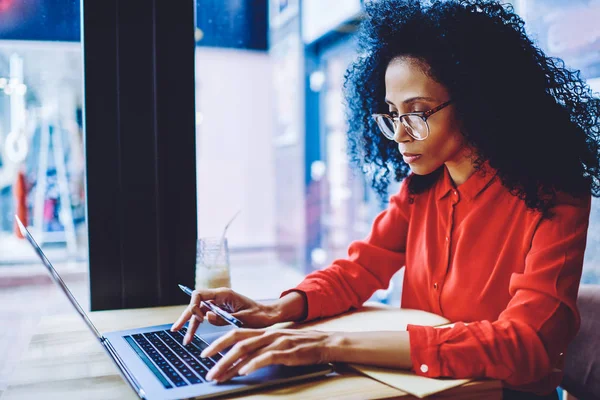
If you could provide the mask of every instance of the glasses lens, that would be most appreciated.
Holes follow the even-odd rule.
[[[425,121],[421,117],[413,115],[405,115],[402,119],[402,123],[408,134],[417,140],[421,140],[425,139],[428,135],[428,127]]]
[[[374,118],[378,126],[385,137],[389,139],[394,140],[393,139],[395,135],[395,130],[393,121],[389,118],[381,115],[375,115]]]

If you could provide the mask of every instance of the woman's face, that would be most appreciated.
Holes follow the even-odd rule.
[[[394,139],[398,144],[398,148],[407,163],[415,174],[426,175],[436,170],[443,164],[447,164],[451,168],[465,163],[464,147],[464,138],[459,129],[459,125],[454,113],[454,108],[451,104],[432,115],[426,120],[429,127],[429,136],[424,140],[418,141],[408,135],[405,128],[400,124]],[[422,64],[411,58],[404,57],[392,60],[388,66],[385,76],[386,100],[389,106],[389,114],[394,116],[411,112],[422,112],[430,110],[451,99],[445,87],[428,76],[424,73]]]

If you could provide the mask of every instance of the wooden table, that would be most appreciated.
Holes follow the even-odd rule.
[[[73,315],[42,318],[26,352],[10,379],[10,385],[1,400],[50,399],[137,399],[136,395],[122,379],[112,362],[74,311]],[[230,398],[265,399],[413,399],[414,397],[402,391],[361,375],[347,368],[341,367],[336,372],[325,377],[283,386],[260,389]],[[103,332],[170,323],[179,316],[184,306],[95,312],[88,313],[99,331]],[[427,398],[432,399],[458,398],[463,399],[501,399],[501,389],[499,381],[474,382]]]

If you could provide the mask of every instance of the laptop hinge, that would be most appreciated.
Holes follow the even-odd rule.
[[[125,380],[126,380],[141,399],[146,399],[146,395],[144,391],[127,368],[125,364],[119,356],[115,350],[110,342],[103,336],[100,341],[115,363],[121,374]]]

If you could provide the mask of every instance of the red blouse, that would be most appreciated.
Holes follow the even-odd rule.
[[[591,195],[582,200],[560,194],[551,219],[542,219],[539,212],[528,210],[522,200],[510,194],[489,166],[487,172],[474,173],[463,185],[455,187],[445,166],[443,176],[425,193],[409,195],[405,179],[398,193],[390,198],[389,207],[375,218],[370,236],[349,246],[348,258],[334,261],[328,268],[309,274],[296,289],[305,293],[308,301],[308,319],[335,315],[362,304],[378,289],[386,288],[393,274],[405,265],[402,307],[428,311],[445,317],[456,324],[451,329],[409,325],[412,366],[417,374],[429,377],[490,378],[502,380],[507,387],[544,394],[557,387],[562,378],[563,354],[579,328],[580,322],[576,301],[582,269],[591,201]]]

